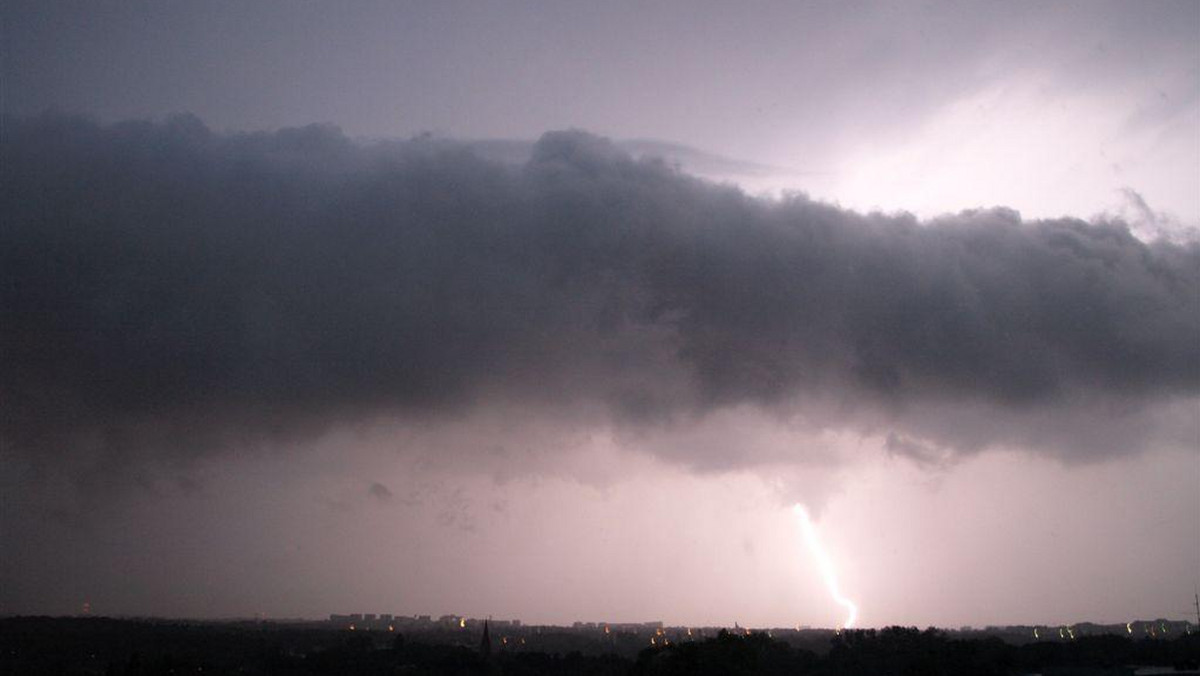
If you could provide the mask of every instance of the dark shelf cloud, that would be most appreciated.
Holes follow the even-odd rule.
[[[888,449],[924,457],[1012,442],[1077,459],[1138,450],[1150,439],[1185,438],[1195,421],[1147,418],[1157,405],[1191,400],[1200,389],[1200,244],[1139,240],[1121,220],[1026,220],[1002,206],[920,221],[906,214],[862,214],[799,196],[770,201],[687,175],[666,162],[634,158],[610,141],[577,130],[546,133],[525,163],[483,159],[468,144],[422,139],[357,145],[326,125],[251,134],[216,134],[193,116],[105,125],[52,114],[4,119],[0,238],[1,384],[6,411],[0,426],[6,447],[54,465],[81,452],[143,455],[213,453],[237,443],[302,439],[338,425],[382,414],[429,421],[499,404],[553,416],[560,407],[585,406],[600,422],[632,428],[677,424],[725,407],[750,406],[857,432],[892,430]],[[369,494],[386,499],[386,487],[373,483]]]

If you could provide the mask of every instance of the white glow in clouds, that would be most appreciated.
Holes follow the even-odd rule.
[[[844,629],[852,628],[859,612],[855,603],[841,594],[838,585],[832,561],[820,543],[807,511],[801,504],[797,503],[793,508],[800,521],[801,531],[808,547],[817,563],[824,581],[834,601],[848,610],[848,616],[842,627]]]

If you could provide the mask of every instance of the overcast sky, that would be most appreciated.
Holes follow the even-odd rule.
[[[1051,623],[1185,617],[1200,569],[1200,91],[1200,4],[1184,3],[426,3],[7,3],[1,12],[0,363],[0,613],[74,613],[84,601],[103,614],[321,616],[331,612],[454,613],[541,622],[662,620],[676,625],[835,626],[842,621],[789,507],[806,504],[863,625]]]

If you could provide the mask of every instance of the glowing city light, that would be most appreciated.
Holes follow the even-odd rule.
[[[841,594],[837,581],[833,563],[831,559],[820,543],[807,511],[801,504],[797,503],[792,509],[800,520],[801,531],[806,543],[816,562],[831,596],[836,603],[846,608],[848,616],[841,628],[846,629],[853,627],[857,618],[858,610],[855,603]]]

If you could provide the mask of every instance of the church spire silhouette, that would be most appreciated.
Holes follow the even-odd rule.
[[[481,655],[485,658],[490,657],[491,651],[491,643],[488,620],[485,619],[482,636],[479,649]]]

